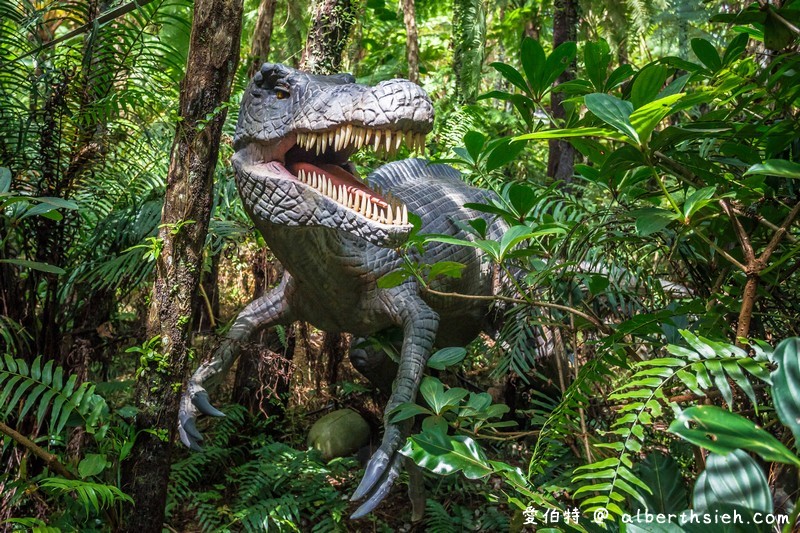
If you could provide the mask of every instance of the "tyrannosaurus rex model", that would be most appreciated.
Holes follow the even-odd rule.
[[[432,348],[466,345],[481,331],[487,311],[486,301],[451,298],[423,291],[413,276],[397,287],[379,288],[377,280],[403,265],[403,259],[395,248],[405,242],[412,229],[407,213],[414,213],[422,219],[421,232],[470,238],[455,224],[475,218],[479,214],[463,207],[466,202],[486,202],[488,193],[462,183],[456,170],[419,159],[402,160],[381,166],[362,181],[348,158],[363,146],[392,155],[403,141],[411,149],[421,147],[433,123],[433,106],[423,89],[406,80],[388,80],[371,87],[357,84],[351,75],[316,76],[277,64],[264,64],[244,93],[236,134],[233,164],[245,209],[286,271],[279,286],[241,311],[214,359],[200,366],[191,378],[181,406],[180,433],[184,444],[196,449],[201,436],[194,425],[197,414],[223,415],[209,404],[206,388],[219,381],[238,355],[237,343],[258,330],[302,319],[322,330],[366,336],[391,328],[402,329],[403,339],[398,366],[379,350],[353,350],[350,357],[354,367],[379,387],[394,380],[385,413],[402,403],[414,401]],[[381,446],[371,458],[353,500],[368,498],[352,516],[357,519],[373,510],[387,494],[401,468],[402,457],[398,452],[407,437],[408,424],[392,424],[385,414],[385,430]],[[477,249],[434,242],[418,260],[430,264],[445,260],[465,264],[460,278],[447,277],[431,281],[432,290],[475,295],[492,294],[492,271]],[[489,238],[499,238],[505,228],[496,221],[488,230]]]

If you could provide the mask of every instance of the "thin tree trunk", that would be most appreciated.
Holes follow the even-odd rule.
[[[415,10],[415,0],[402,0],[402,5],[404,20],[406,31],[406,43],[407,41],[406,51],[408,67],[408,79],[415,83],[419,83],[419,46]]]
[[[123,530],[138,533],[161,531],[166,501],[172,444],[176,432],[179,401],[190,361],[189,324],[199,280],[212,200],[213,177],[226,110],[221,106],[229,97],[238,62],[243,0],[196,0],[186,74],[181,86],[180,101],[180,119],[177,123],[167,180],[167,187],[159,234],[162,250],[156,264],[156,276],[148,321],[148,336],[160,339],[153,352],[144,354],[136,389],[136,405],[139,411],[135,421],[138,437],[130,458],[123,466],[123,481],[126,491],[135,499],[135,507],[128,507]]]
[[[276,0],[262,0],[258,9],[257,18],[255,27],[251,42],[251,60],[248,69],[248,78],[252,78],[259,69],[262,64],[268,60],[270,50],[274,19],[277,2]]]
[[[577,0],[554,0],[553,45],[554,49],[565,42],[576,41],[578,20],[577,5]],[[570,143],[562,140],[552,140],[549,144],[548,176],[568,182],[572,181],[576,151]],[[564,97],[561,93],[556,92],[551,95],[551,114],[554,118],[562,120],[566,117],[565,110],[562,104]],[[574,66],[570,66],[557,80],[557,84],[563,83],[574,78]],[[553,125],[558,128],[561,125]]]
[[[343,51],[349,36],[350,29],[355,19],[353,6],[350,0],[318,0],[314,6],[312,27],[309,32],[302,58],[300,68],[318,74],[332,74],[340,71]]]

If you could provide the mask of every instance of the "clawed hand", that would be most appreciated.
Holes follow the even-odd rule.
[[[202,451],[199,441],[203,440],[203,436],[196,427],[196,421],[198,414],[202,413],[210,416],[223,417],[226,415],[211,405],[207,391],[199,385],[190,383],[188,389],[184,394],[182,398],[179,413],[179,432],[180,438],[184,445],[195,451]]]

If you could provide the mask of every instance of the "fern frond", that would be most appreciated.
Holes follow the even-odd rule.
[[[98,433],[101,437],[107,427],[106,422],[108,410],[105,400],[94,392],[95,386],[89,382],[77,384],[77,375],[72,375],[64,379],[64,372],[62,367],[54,365],[52,360],[42,364],[42,356],[37,357],[29,367],[23,359],[16,359],[6,354],[0,361],[0,405],[6,406],[0,414],[5,421],[12,415],[20,419],[33,409],[37,417],[37,426],[41,426],[46,416],[50,413],[48,429],[51,435],[58,435],[63,431],[71,415],[76,414],[88,433]]]
[[[635,373],[609,396],[609,400],[622,402],[618,411],[619,416],[603,434],[616,436],[618,440],[594,445],[598,448],[611,450],[615,455],[575,469],[573,481],[582,485],[574,493],[575,497],[584,496],[588,493],[601,493],[582,502],[588,513],[602,507],[620,516],[623,512],[618,503],[628,497],[638,500],[646,507],[639,489],[649,494],[650,490],[633,472],[632,457],[644,448],[646,428],[663,415],[663,406],[674,406],[666,393],[677,387],[703,397],[712,389],[717,389],[729,406],[733,406],[734,398],[728,380],[735,382],[753,404],[758,404],[750,377],[769,383],[769,371],[766,367],[766,358],[756,360],[736,346],[700,337],[681,329],[681,334],[689,347],[669,345],[666,350],[675,357],[656,358],[638,363],[634,366]]]
[[[56,495],[71,494],[84,508],[87,514],[93,513],[98,514],[101,510],[110,508],[119,502],[134,504],[133,499],[115,486],[96,483],[79,480],[73,480],[57,477],[50,477],[39,482],[39,486],[45,491]]]

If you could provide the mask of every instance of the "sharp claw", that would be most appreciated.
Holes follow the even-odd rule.
[[[373,511],[382,501],[386,497],[399,473],[399,463],[402,456],[396,456],[392,461],[391,467],[385,473],[385,479],[380,483],[371,497],[365,502],[349,517],[354,520],[361,518]]]
[[[194,419],[189,418],[181,424],[182,428],[188,436],[196,440],[203,440],[203,436],[196,427]]]
[[[365,474],[355,492],[351,498],[351,501],[360,500],[368,493],[379,480],[384,473],[389,460],[389,456],[382,449],[378,449],[368,463]]]
[[[189,435],[185,430],[182,424],[179,428],[179,433],[180,439],[184,445],[194,451],[201,452],[203,451],[202,447],[192,438]]]
[[[226,415],[211,405],[206,391],[201,391],[192,396],[192,402],[201,413],[211,416],[220,417],[225,417]]]

